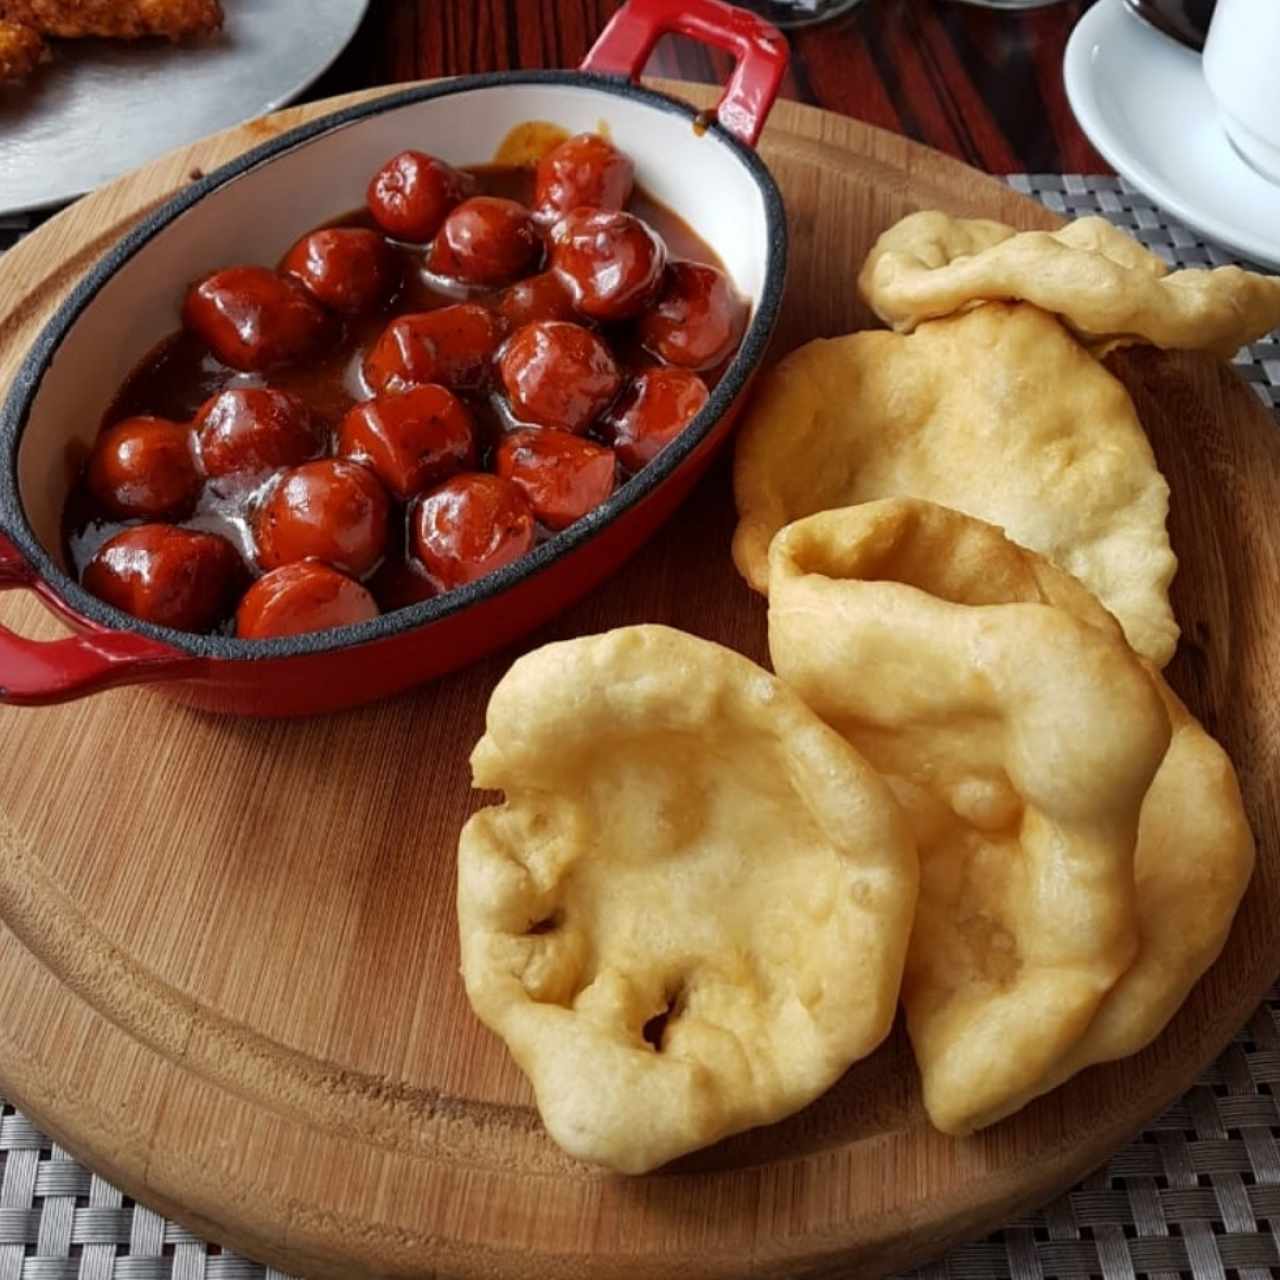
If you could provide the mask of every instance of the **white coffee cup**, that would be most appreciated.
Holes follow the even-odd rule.
[[[1280,184],[1280,0],[1217,0],[1203,55],[1203,69],[1208,87],[1218,106],[1222,125],[1235,148],[1252,167],[1272,181]]]

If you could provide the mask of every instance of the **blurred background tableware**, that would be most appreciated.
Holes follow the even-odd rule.
[[[783,29],[793,29],[811,26],[840,17],[863,4],[866,0],[735,0],[738,6],[752,12]]]
[[[1065,2],[1063,0],[957,0],[957,2],[971,5],[977,7],[995,10],[1022,11],[1045,8]]]
[[[810,26],[845,15],[868,0],[735,0],[739,7],[747,9],[784,29],[793,29]],[[1066,2],[1064,0],[954,0],[954,2],[995,10],[1024,11],[1044,8]]]
[[[1197,51],[1203,48],[1216,0],[1125,0],[1130,10],[1153,26]]]
[[[1069,39],[1064,59],[1064,77],[1068,101],[1081,128],[1109,163],[1138,189],[1182,221],[1253,263],[1280,270],[1280,188],[1249,166],[1229,142],[1205,78],[1200,55],[1135,17],[1124,0],[1099,0],[1083,15]],[[1264,11],[1280,21],[1280,4],[1243,0],[1242,8],[1261,17]],[[1280,81],[1272,55],[1270,91],[1280,92]]]
[[[54,57],[26,80],[0,88],[0,216],[68,201],[180,145],[282,107],[309,86],[330,66],[358,28],[370,0],[308,0],[304,7],[290,0],[224,0],[225,21],[221,33],[188,45],[158,40],[116,42],[93,40],[58,42]]]
[[[1273,0],[1218,0],[1204,49],[1203,66],[1205,80],[1218,108],[1221,124],[1234,148],[1252,168],[1273,182],[1280,183],[1280,4]]]

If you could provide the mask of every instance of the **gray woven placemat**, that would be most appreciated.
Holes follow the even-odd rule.
[[[1263,1280],[1280,1272],[1280,984],[1226,1051],[1183,1098],[1095,1174],[1042,1210],[911,1274],[914,1280],[1223,1280]],[[73,1160],[5,1102],[0,1111],[0,1280],[287,1280],[276,1272],[205,1243],[130,1199]],[[1234,259],[1174,222],[1118,178],[1019,174],[1011,185],[1068,214],[1103,213],[1177,265],[1217,265]],[[1280,408],[1280,333],[1237,356],[1237,367],[1267,405]],[[0,250],[31,224],[0,220]]]

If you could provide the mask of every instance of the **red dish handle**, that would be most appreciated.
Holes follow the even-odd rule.
[[[116,685],[172,679],[179,674],[191,674],[202,661],[151,638],[127,632],[98,631],[49,641],[30,640],[0,626],[0,703],[27,706],[44,705],[72,700]],[[40,580],[15,547],[0,534],[0,591],[22,587],[41,590]]]
[[[751,13],[718,0],[629,0],[610,21],[580,67],[584,71],[625,76],[630,79],[637,78],[659,38],[665,33],[679,33],[734,54],[737,64],[713,113],[719,124],[749,146],[754,146],[775,100],[790,56],[788,46],[779,29]]]

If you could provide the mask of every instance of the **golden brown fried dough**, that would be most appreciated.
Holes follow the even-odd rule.
[[[1042,553],[1082,581],[1118,617],[1133,647],[1161,666],[1173,655],[1179,634],[1167,596],[1176,565],[1165,528],[1169,492],[1125,388],[1046,313],[1025,304],[988,306],[927,324],[909,336],[877,331],[809,343],[789,355],[761,378],[737,440],[734,482],[740,520],[732,547],[737,567],[755,589],[768,591],[768,543],[784,524],[822,510],[893,496],[926,498],[999,525],[1017,542]]]
[[[1158,675],[1154,677],[1174,727],[1171,744],[1142,807],[1135,863],[1141,945],[1136,960],[1104,1000],[1087,1031],[1056,1071],[1055,1085],[1089,1066],[1118,1059],[1140,1051],[1164,1029],[1198,980],[1219,956],[1254,868],[1255,849],[1232,762]]]
[[[219,0],[0,0],[0,17],[25,24],[47,35],[62,38],[102,37],[127,39],[156,36],[177,40],[211,33],[221,28],[223,15]]]
[[[29,76],[40,63],[48,58],[48,49],[38,32],[21,24],[0,19],[0,83],[24,79]]]
[[[458,907],[463,973],[473,1009],[504,1041],[532,1083],[547,1130],[571,1154],[625,1172],[640,1173],[734,1132],[779,1119],[807,1104],[882,1040],[891,1027],[917,888],[916,858],[905,820],[882,779],[780,681],[733,651],[667,628],[643,625],[545,647],[517,661],[495,690],[472,762],[475,786],[506,791],[505,803],[476,813],[460,838]]]
[[[1095,627],[1052,605],[1059,578],[1070,593],[1082,590],[1004,539],[998,530],[932,504],[898,499],[818,514],[781,530],[771,549],[770,650],[777,673],[887,777],[913,823],[921,859],[921,894],[902,991],[931,1121],[945,1132],[964,1133],[1011,1113],[1040,1091],[1047,1076],[1083,1034],[1101,1002],[1132,961],[1138,946],[1133,860],[1140,806],[1170,739],[1167,717],[1143,668],[1105,615]],[[1036,603],[1003,603],[1010,594]]]
[[[1220,950],[1252,869],[1253,847],[1231,764],[1153,670],[1130,653],[1113,619],[1078,582],[984,523],[931,504],[897,500],[823,513],[787,527],[774,539],[769,641],[777,672],[888,776],[915,827],[921,858],[921,897],[902,993],[932,1120],[947,1132],[964,1132],[999,1119],[1089,1064],[1136,1052],[1157,1035]]]
[[[880,236],[867,259],[858,281],[860,292],[878,316],[901,332],[909,332],[923,321],[952,314],[984,301],[1028,301],[1060,317],[1096,355],[1134,342],[1166,348],[1210,351],[1228,360],[1242,346],[1280,326],[1280,280],[1231,266],[1173,271],[1129,235],[1099,216],[1080,218],[1054,232],[1022,231],[992,221],[957,219],[936,211],[923,211],[904,218]]]

